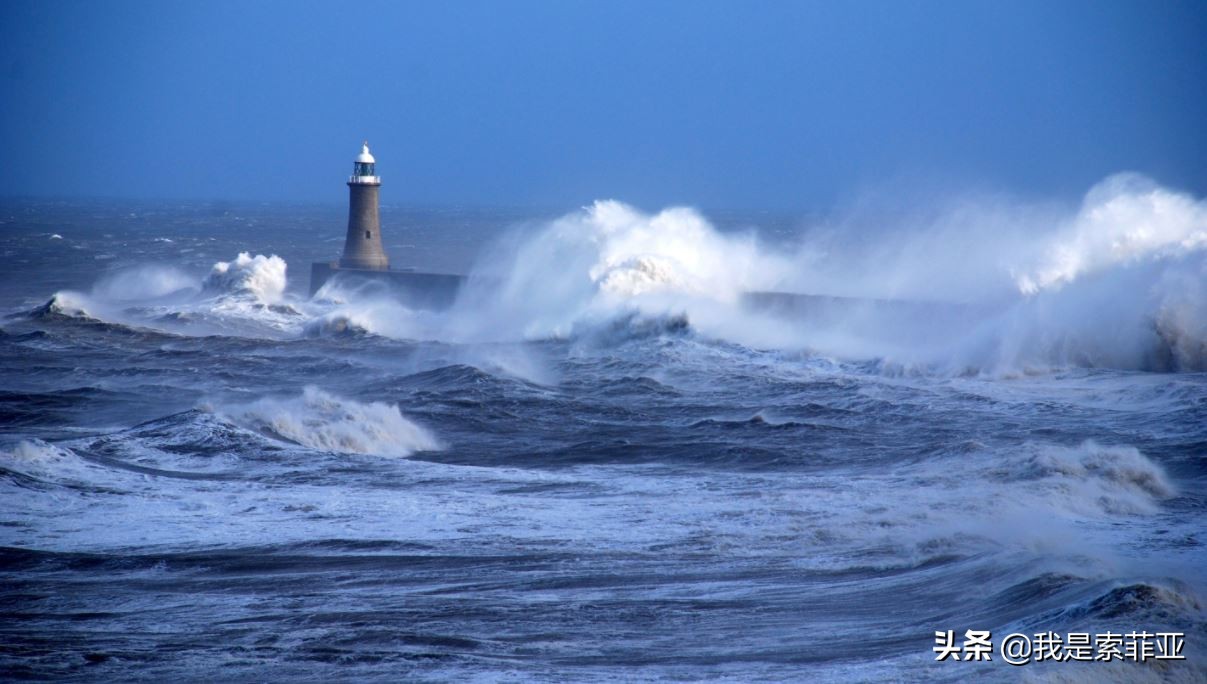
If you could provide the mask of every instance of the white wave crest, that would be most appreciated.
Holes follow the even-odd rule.
[[[369,325],[361,317],[337,311],[321,315],[307,321],[303,329],[304,335],[308,337],[321,337],[359,335],[370,333]]]
[[[301,397],[283,398],[263,398],[250,404],[225,407],[215,412],[224,420],[271,437],[299,444],[322,451],[404,457],[418,451],[439,450],[440,444],[428,430],[403,417],[397,406],[379,402],[363,403],[334,396],[315,387],[305,387]]]
[[[1033,493],[1043,499],[1058,501],[1074,512],[1082,514],[1146,514],[1156,512],[1161,500],[1174,496],[1176,490],[1161,467],[1134,447],[1101,445],[1093,441],[1086,441],[1077,446],[1038,445],[1023,453],[1020,460],[1009,465],[1008,469],[999,472],[1006,480],[1027,482]]]
[[[32,314],[36,317],[53,316],[61,316],[73,318],[97,319],[95,315],[89,310],[94,307],[88,296],[78,292],[64,290],[55,293],[45,304],[33,310]]]
[[[275,255],[267,256],[258,254],[253,257],[247,252],[240,252],[236,259],[230,262],[216,262],[202,285],[209,292],[250,295],[260,302],[271,303],[279,301],[283,295],[287,282],[286,276],[287,264],[283,259]]]
[[[733,304],[745,290],[766,288],[787,266],[782,259],[762,253],[753,234],[723,235],[691,208],[672,208],[650,215],[610,199],[554,221],[536,231],[514,237],[484,254],[471,275],[469,287],[444,328],[453,339],[523,339],[570,336],[575,328],[628,316],[637,311],[653,315],[682,313],[684,301]]]
[[[57,462],[72,457],[72,452],[40,440],[35,439],[31,440],[21,440],[9,450],[0,451],[12,461],[33,464],[44,464]]]
[[[30,313],[36,317],[51,315],[93,319],[109,323],[164,330],[179,334],[230,334],[258,336],[294,335],[301,332],[305,317],[297,300],[285,293],[287,263],[278,256],[251,255],[243,251],[232,261],[215,263],[208,275],[202,280],[170,266],[148,264],[115,271],[98,280],[88,293],[61,290],[44,305]]]
[[[7,468],[43,482],[69,486],[96,483],[104,479],[104,469],[83,460],[72,450],[54,445],[37,439],[28,439],[19,442],[7,450],[0,450],[0,464]]]
[[[731,302],[742,290],[755,288],[775,277],[770,258],[760,253],[752,237],[722,235],[694,210],[686,208],[670,208],[651,217],[617,201],[601,201],[581,213],[562,219],[558,232],[582,235],[594,249],[594,262],[587,274],[601,291],[622,298],[662,290],[703,295]]]
[[[1103,181],[1088,193],[1078,214],[1065,226],[1048,239],[1037,266],[1015,277],[1019,290],[1025,294],[1033,294],[1041,290],[1061,287],[1081,276],[1117,265],[1141,260],[1177,256],[1207,247],[1207,203],[1158,186],[1149,179],[1133,174],[1119,174]]]

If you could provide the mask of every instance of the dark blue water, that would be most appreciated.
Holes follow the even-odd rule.
[[[0,306],[0,666],[3,677],[90,680],[704,680],[755,681],[950,680],[1064,676],[1078,681],[1203,680],[1207,393],[1193,324],[1172,330],[1158,311],[1137,338],[1116,322],[1117,339],[1056,326],[1025,304],[987,306],[983,320],[912,337],[869,320],[821,323],[745,312],[734,293],[755,283],[741,268],[779,255],[786,225],[743,216],[717,230],[694,215],[633,216],[611,206],[561,221],[504,211],[383,211],[386,246],[398,266],[491,274],[451,312],[410,311],[378,292],[331,289],[306,297],[309,261],[333,259],[342,242],[342,208],[9,202],[0,216]],[[1185,662],[1010,665],[934,661],[935,630],[1012,632],[1178,631],[1187,633]],[[1194,251],[1126,267],[1126,279],[1169,276],[1204,263]],[[733,231],[760,228],[756,247]],[[717,250],[735,268],[716,270]],[[1087,315],[1112,320],[1106,305]]]

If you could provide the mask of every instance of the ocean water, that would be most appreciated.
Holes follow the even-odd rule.
[[[960,206],[933,220],[807,222],[761,215],[710,217],[686,208],[645,213],[614,201],[563,213],[383,208],[383,232],[395,265],[472,274],[471,286],[449,312],[412,311],[374,288],[327,287],[308,297],[309,262],[335,258],[343,242],[344,208],[223,204],[7,201],[0,210],[0,669],[5,679],[123,680],[726,681],[1205,681],[1207,568],[1207,218],[1203,201],[1132,178],[1110,179],[1067,208]],[[1112,663],[935,662],[935,631],[1037,632],[1184,632],[1186,660]],[[823,310],[751,306],[748,291],[809,292],[837,296]]]

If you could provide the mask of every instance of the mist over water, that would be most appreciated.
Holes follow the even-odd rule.
[[[82,679],[144,677],[253,678],[267,666],[279,677],[810,680],[1017,678],[1003,664],[934,663],[934,631],[1186,631],[1188,662],[1152,665],[1030,665],[1026,673],[1087,682],[1203,679],[1207,405],[1207,202],[1129,174],[1105,179],[1071,207],[986,196],[858,208],[777,236],[751,220],[718,228],[700,211],[679,207],[650,213],[610,199],[551,220],[383,213],[383,234],[396,265],[428,253],[461,254],[470,281],[448,311],[413,310],[379,286],[334,281],[305,297],[308,262],[334,258],[343,224],[313,212],[34,206],[8,208],[1,246],[11,262],[0,339],[0,572],[4,599],[0,672]],[[72,287],[44,285],[72,275]]]

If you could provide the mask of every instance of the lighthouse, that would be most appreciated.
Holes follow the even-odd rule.
[[[375,168],[375,159],[369,150],[366,140],[360,154],[355,158],[353,172],[347,182],[349,189],[349,215],[346,239],[343,253],[339,263],[339,268],[369,270],[389,270],[388,258],[382,246],[379,221],[379,190],[381,182]]]
[[[338,260],[311,263],[310,294],[319,295],[328,284],[358,288],[367,283],[384,286],[406,306],[418,309],[440,310],[450,307],[466,281],[466,276],[419,270],[412,266],[392,270],[382,245],[379,221],[379,192],[381,181],[376,172],[375,160],[366,141],[354,161],[353,172],[346,182],[349,188],[349,209],[347,231],[343,252]]]

